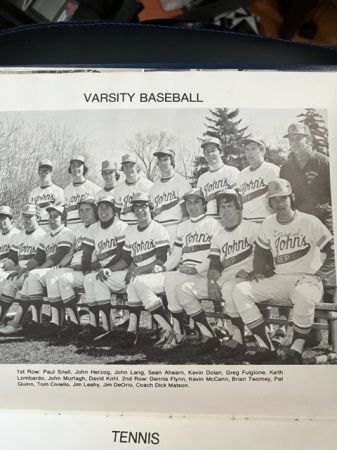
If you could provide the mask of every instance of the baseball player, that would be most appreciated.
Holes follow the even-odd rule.
[[[0,206],[0,227],[1,231],[0,238],[0,269],[4,269],[4,264],[8,258],[13,238],[17,234],[21,231],[13,226],[13,213],[12,209],[8,206]]]
[[[117,184],[119,179],[120,179],[120,175],[116,164],[109,160],[103,160],[101,168],[101,174],[104,181],[104,187],[95,194],[95,198],[96,200],[100,197],[104,195],[113,195],[113,191]]]
[[[266,150],[264,142],[257,137],[253,136],[245,140],[245,153],[249,166],[245,168],[239,173],[238,180],[238,187],[243,197],[243,214],[244,218],[261,224],[265,217],[271,215],[273,211],[269,204],[267,193],[267,187],[269,182],[274,180],[279,177],[280,170],[278,166],[265,161],[264,157]],[[271,308],[266,306],[262,308],[264,318],[270,318],[271,312]],[[269,324],[269,332],[272,332],[272,326]],[[284,334],[281,330],[276,332]]]
[[[162,266],[166,260],[169,247],[169,235],[164,227],[152,219],[153,205],[149,193],[134,193],[131,202],[133,212],[137,218],[138,226],[127,226],[122,257],[118,262],[108,269],[104,269],[98,280],[92,280],[97,303],[110,302],[111,292],[117,292],[126,287],[128,297],[129,311],[130,316],[128,330],[124,336],[122,345],[126,347],[131,346],[137,343],[140,314],[143,306],[149,311],[163,330],[173,331],[171,325],[162,306],[161,302],[149,303],[142,301],[135,290],[135,280],[142,275],[150,273],[155,266]],[[161,338],[154,346],[162,344]]]
[[[288,138],[291,150],[291,154],[288,160],[281,166],[280,177],[289,181],[296,199],[296,206],[298,210],[318,217],[333,235],[333,223],[331,201],[330,168],[328,157],[316,151],[313,147],[313,138],[310,130],[308,126],[302,123],[293,123],[288,128],[288,132],[283,138]],[[310,337],[305,344],[312,347],[318,345],[322,339],[322,331],[312,329]],[[324,295],[324,301],[332,303],[334,294],[333,290],[327,290]],[[282,315],[286,317],[290,310],[285,310]],[[334,276],[330,283],[336,282]],[[283,334],[281,328],[281,339]]]
[[[175,153],[173,149],[169,148],[165,148],[154,153],[157,158],[157,164],[161,173],[161,177],[151,188],[149,192],[154,202],[154,220],[162,224],[167,230],[170,236],[170,242],[171,248],[173,248],[176,236],[178,225],[184,220],[188,220],[188,215],[185,208],[185,203],[183,199],[183,195],[190,190],[190,183],[183,177],[175,172]]]
[[[261,348],[252,358],[250,362],[255,365],[277,359],[277,353],[268,335],[264,321],[256,304],[270,298],[274,298],[282,300],[289,299],[293,305],[293,339],[289,353],[284,362],[288,364],[301,364],[304,345],[314,320],[315,304],[321,301],[323,293],[322,281],[328,278],[334,271],[334,258],[333,239],[331,234],[321,221],[314,216],[295,210],[294,196],[290,183],[283,179],[278,179],[268,183],[268,198],[275,213],[264,220],[260,230],[254,256],[254,267],[255,281],[240,283],[234,288],[232,296],[238,313],[255,336]],[[275,274],[269,278],[264,278],[265,263],[271,251],[275,267]],[[326,253],[326,260],[322,263],[321,252]]]
[[[14,235],[7,260],[3,264],[3,269],[6,271],[1,274],[2,279],[0,283],[0,323],[4,322],[7,313],[14,301],[17,291],[20,290],[23,284],[23,277],[7,279],[8,276],[19,267],[24,267],[30,259],[34,256],[42,238],[46,233],[39,225],[40,215],[40,211],[38,206],[31,204],[27,204],[22,208],[21,213],[24,222],[25,230]]]
[[[206,279],[209,262],[208,256],[212,238],[221,228],[219,222],[205,214],[206,204],[203,194],[200,189],[192,189],[183,196],[186,205],[186,209],[190,217],[187,221],[182,222],[178,227],[174,248],[168,260],[161,266],[154,266],[155,273],[136,278],[134,284],[135,291],[144,305],[151,305],[160,304],[160,298],[155,294],[166,293],[168,303],[168,307],[172,314],[174,333],[168,328],[164,329],[162,340],[162,351],[171,350],[183,344],[186,338],[184,328],[184,311],[176,298],[176,291],[185,282],[192,283],[196,279]],[[192,317],[201,330],[205,329],[204,333],[214,334],[205,320],[204,311]]]
[[[48,298],[51,306],[51,320],[48,329],[44,329],[44,336],[52,337],[58,335],[63,336],[67,336],[78,333],[82,331],[77,306],[77,301],[75,289],[83,286],[83,282],[84,276],[82,270],[83,240],[87,237],[90,226],[98,221],[97,208],[94,198],[90,196],[85,196],[79,203],[79,215],[84,226],[76,231],[75,238],[75,250],[69,267],[54,269],[49,270],[46,275],[46,282]],[[91,270],[98,270],[100,266],[97,260],[95,252],[92,253]],[[63,329],[61,329],[62,323],[65,313],[64,309],[66,309],[69,315],[69,320]]]
[[[67,225],[71,230],[75,231],[82,226],[81,220],[78,214],[78,202],[88,195],[95,197],[96,193],[101,190],[96,184],[85,178],[88,168],[85,164],[84,156],[79,155],[75,155],[71,158],[68,170],[72,177],[72,182],[64,189],[64,195],[67,212]]]
[[[64,194],[63,189],[56,185],[52,182],[53,168],[53,162],[47,159],[43,159],[45,160],[40,161],[38,167],[38,172],[40,180],[40,186],[36,187],[29,195],[29,203],[34,204],[40,208],[41,215],[41,219],[39,224],[45,231],[49,231],[49,215],[46,208],[55,204],[64,204]]]
[[[114,190],[113,195],[116,209],[121,221],[125,222],[129,225],[133,225],[137,224],[137,218],[132,211],[132,202],[131,202],[133,194],[137,192],[148,192],[153,185],[153,184],[150,180],[140,177],[139,173],[141,169],[136,156],[127,154],[122,157],[122,170],[124,173],[126,180],[118,184]]]
[[[26,332],[41,333],[43,329],[41,321],[41,313],[43,301],[43,288],[46,287],[46,280],[45,276],[50,269],[55,266],[63,267],[67,265],[71,259],[74,242],[74,235],[72,231],[64,226],[65,216],[64,207],[59,205],[48,206],[50,232],[46,233],[42,238],[35,254],[28,262],[26,266],[22,267],[16,271],[9,275],[8,279],[11,279],[24,277],[18,309],[13,321],[1,329],[1,334],[6,335],[14,334],[22,329],[22,321],[27,310],[32,306],[33,318],[31,322],[27,327]]]
[[[207,164],[209,165],[209,171],[201,175],[198,180],[197,187],[201,189],[207,202],[207,214],[219,220],[221,216],[217,213],[216,196],[217,193],[226,188],[236,188],[239,172],[237,168],[230,166],[224,164],[221,158],[221,144],[220,140],[214,137],[207,137],[201,144]]]
[[[107,295],[102,297],[97,296],[94,287],[95,283],[102,283],[98,280],[103,279],[105,273],[109,273],[109,269],[117,263],[121,257],[122,250],[125,240],[125,234],[127,226],[125,222],[120,221],[115,213],[114,201],[112,196],[103,195],[97,201],[99,221],[89,227],[88,232],[83,242],[82,272],[85,275],[83,283],[87,301],[89,308],[90,322],[83,334],[93,339],[103,337],[111,328],[111,297],[109,289]],[[93,264],[92,260],[92,256],[95,251],[98,262]],[[99,318],[100,314],[102,318],[102,327],[100,324]],[[98,273],[97,270],[97,264],[98,263]]]
[[[258,223],[262,223],[263,219],[273,213],[273,211],[269,204],[267,193],[267,187],[269,182],[279,178],[280,168],[274,164],[265,161],[264,157],[266,150],[264,142],[258,138],[253,136],[245,140],[245,152],[249,166],[245,168],[239,173],[237,185],[242,195],[243,205],[243,215],[245,219],[253,220]]]
[[[218,347],[220,343],[209,326],[199,299],[206,298],[220,302],[225,301],[227,313],[231,316],[233,328],[233,340],[229,342],[228,356],[245,352],[244,332],[244,324],[238,314],[232,300],[232,293],[234,286],[248,278],[253,268],[253,251],[254,243],[257,238],[259,226],[255,223],[242,219],[242,211],[243,207],[241,195],[234,189],[226,189],[219,192],[216,197],[218,211],[224,224],[223,228],[213,236],[210,247],[209,258],[210,263],[207,277],[199,277],[178,285],[175,293],[176,299],[176,307],[184,310],[195,320],[200,316],[202,320],[198,324],[205,338],[199,350],[200,353],[208,352]]]

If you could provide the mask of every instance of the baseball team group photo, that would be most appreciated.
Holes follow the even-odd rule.
[[[337,310],[328,128],[326,111],[312,108],[281,110],[218,107],[210,109],[91,111],[48,111],[0,114],[0,185],[0,364],[253,364],[297,365],[302,364],[334,364],[337,360]]]

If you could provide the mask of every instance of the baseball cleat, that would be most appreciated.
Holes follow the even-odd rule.
[[[241,356],[245,354],[247,350],[247,349],[246,345],[241,344],[235,341],[236,345],[234,345],[234,340],[233,345],[229,345],[232,341],[228,341],[230,342],[224,344],[222,348],[222,353],[225,358],[233,358]]]
[[[186,341],[186,335],[182,334],[179,339],[177,334],[173,332],[171,332],[167,340],[161,348],[161,350],[165,351],[169,351],[179,347]]]
[[[121,341],[121,346],[125,348],[131,347],[137,344],[138,338],[138,334],[134,332],[131,332],[127,331],[125,335],[123,337]]]
[[[167,341],[171,333],[175,333],[174,332],[173,330],[162,330],[160,338],[154,345],[153,343],[153,348],[162,348],[163,346]]]
[[[82,325],[80,325],[70,321],[63,327],[62,327],[58,333],[58,336],[61,337],[65,337],[72,336],[81,332],[83,329]]]
[[[42,323],[37,323],[36,321],[33,321],[23,324],[22,331],[22,333],[26,335],[30,335],[39,334],[44,331],[44,328]]]
[[[221,326],[215,326],[213,329],[213,331],[215,335],[217,338],[222,340],[227,341],[229,340],[231,336],[228,329],[225,327]]]
[[[277,348],[284,343],[284,342],[286,338],[286,333],[283,329],[279,328],[278,328],[275,332],[273,336],[271,337],[271,341],[273,344],[275,348]]]
[[[282,362],[287,365],[297,365],[302,364],[302,354],[294,350],[290,349],[287,352],[287,354]]]
[[[218,338],[214,337],[208,337],[204,336],[204,338],[201,342],[196,348],[195,354],[198,355],[203,355],[208,354],[216,350],[222,346],[221,342]]]
[[[45,325],[43,330],[39,335],[39,337],[43,338],[56,337],[61,329],[62,328],[58,325],[52,322],[49,323]]]
[[[261,364],[269,362],[276,360],[278,355],[276,350],[270,350],[266,348],[262,348],[253,355],[252,356],[247,362],[250,364],[254,365]]]
[[[22,330],[22,326],[18,325],[13,325],[9,324],[4,326],[0,329],[0,335],[4,336],[16,334]]]

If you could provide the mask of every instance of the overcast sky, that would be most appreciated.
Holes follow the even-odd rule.
[[[102,160],[111,157],[118,163],[120,163],[122,155],[127,152],[127,140],[133,138],[136,133],[158,133],[162,131],[175,135],[179,144],[183,147],[190,148],[199,148],[198,140],[206,130],[204,117],[209,116],[209,109],[178,109],[174,110],[162,109],[130,110],[87,110],[63,111],[20,112],[20,115],[27,125],[46,120],[66,125],[76,135],[88,138],[90,150],[97,156],[97,171]],[[263,138],[267,144],[275,146],[280,143],[287,147],[287,140],[283,138],[290,123],[298,121],[297,115],[304,111],[299,109],[241,109],[238,118],[242,118],[242,126],[249,126],[251,132]],[[325,115],[325,111],[319,110],[321,114]]]

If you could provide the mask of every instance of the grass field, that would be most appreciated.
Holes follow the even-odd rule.
[[[187,365],[191,364],[208,365],[218,364],[229,365],[242,364],[248,357],[242,357],[226,360],[224,347],[203,356],[195,354],[197,348],[194,344],[194,340],[190,339],[181,347],[170,352],[165,352],[151,347],[158,337],[152,330],[148,313],[142,313],[140,337],[136,346],[124,350],[120,344],[120,338],[124,332],[117,329],[113,338],[106,341],[96,342],[81,340],[75,337],[42,339],[37,336],[28,337],[22,336],[16,336],[0,337],[0,364],[129,364],[168,364]],[[331,349],[328,345],[327,332],[323,332],[323,341],[319,346],[311,349],[306,349],[304,353],[304,359],[329,353]],[[251,339],[248,343],[248,356],[253,353],[258,347],[255,341]],[[284,349],[282,345],[279,350],[280,358],[271,364],[281,364],[284,356]],[[290,328],[285,345],[291,342],[292,331]]]

